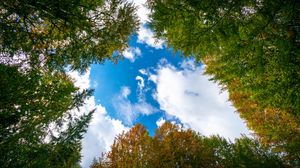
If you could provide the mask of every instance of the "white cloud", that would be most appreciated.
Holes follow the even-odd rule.
[[[187,59],[189,60],[184,60],[184,61],[180,63],[180,67],[183,69],[195,71],[196,69],[197,68],[195,63],[193,59]],[[167,64],[167,62],[163,61],[162,64]]]
[[[167,63],[159,65],[156,71],[156,74],[152,74],[150,79],[157,85],[157,87],[154,98],[159,102],[160,108],[170,115],[172,115],[180,119],[183,124],[189,126],[193,129],[207,136],[214,134],[218,134],[227,138],[233,139],[240,136],[240,134],[248,134],[249,132],[246,126],[235,111],[230,102],[227,101],[228,97],[228,93],[225,91],[221,93],[218,85],[210,81],[208,76],[203,75],[204,70],[203,67],[199,67],[194,66],[193,62],[185,62],[181,64],[181,70]]]
[[[74,81],[74,84],[77,88],[78,86],[81,90],[85,89],[88,89],[90,86],[90,82],[89,78],[90,74],[90,69],[88,69],[86,73],[82,74],[81,74],[77,71],[69,71],[68,74]]]
[[[127,86],[121,88],[121,94],[120,94],[123,98],[127,98],[131,93],[131,89],[130,91],[129,87],[125,87]]]
[[[134,47],[134,51],[137,56],[141,56],[141,52],[140,48],[136,47],[135,49]]]
[[[143,95],[141,95],[142,93],[140,92],[137,98],[138,98],[138,101],[135,103],[128,99],[128,95],[129,96],[131,92],[129,88],[127,87],[122,87],[120,92],[118,95],[114,96],[112,104],[117,113],[122,120],[122,121],[128,125],[132,125],[136,118],[141,115],[149,115],[157,111],[157,109],[150,104],[146,102],[146,101]]]
[[[143,25],[144,24],[149,21],[148,15],[150,14],[150,10],[148,8],[147,9],[145,5],[147,0],[128,0],[129,2],[133,2],[137,7],[137,14],[140,19],[140,21]]]
[[[154,35],[153,31],[146,27],[147,22],[149,22],[149,18],[148,15],[150,14],[150,10],[147,8],[145,4],[146,4],[147,0],[128,0],[129,2],[133,2],[137,7],[137,14],[140,20],[140,28],[138,32],[137,31],[138,37],[138,43],[142,43],[147,45],[156,49],[162,49],[164,41],[160,39],[156,39],[154,36]]]
[[[148,75],[148,72],[144,69],[140,69],[139,72],[140,73],[143,75]]]
[[[166,120],[162,118],[158,118],[160,119],[156,121],[156,125],[159,127],[163,125],[166,121]]]
[[[155,38],[154,32],[151,29],[147,28],[144,24],[142,25],[141,25],[138,31],[138,39],[137,41],[138,43],[147,44],[147,45],[156,49],[162,49],[163,47],[163,45],[164,41],[160,39]]]
[[[136,76],[136,80],[138,81],[138,87],[141,91],[145,86],[144,79],[140,76]]]
[[[81,153],[83,155],[81,164],[84,168],[88,168],[95,157],[97,158],[101,156],[101,154],[110,150],[110,147],[113,143],[115,136],[125,131],[129,130],[129,128],[124,126],[120,120],[113,119],[107,115],[106,111],[104,107],[100,105],[96,105],[95,102],[94,97],[91,97],[88,102],[85,106],[86,106],[90,108],[95,108],[96,110],[94,113],[91,123],[90,123],[87,131],[82,141],[82,148],[83,146]]]
[[[81,164],[83,168],[88,168],[95,157],[97,158],[101,156],[101,152],[102,153],[109,151],[114,139],[116,135],[120,134],[121,132],[129,130],[129,128],[124,126],[120,120],[112,119],[114,118],[109,117],[104,107],[96,104],[94,95],[86,100],[84,106],[80,107],[79,111],[74,111],[78,115],[88,112],[94,109],[96,109],[93,115],[93,117],[90,123],[87,131],[84,135],[84,137],[82,140],[82,152],[81,150],[82,159]],[[90,73],[90,69],[84,74],[80,75],[77,71],[68,72],[69,75],[74,79],[75,85],[81,89],[81,90],[90,88],[90,81],[89,77]],[[130,91],[125,89],[122,94],[123,96],[127,97],[130,93]]]
[[[134,62],[137,57],[140,56],[141,56],[141,52],[140,48],[136,47],[130,47],[127,49],[122,53],[125,58],[132,62]]]

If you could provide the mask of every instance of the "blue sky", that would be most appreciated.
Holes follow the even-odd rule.
[[[137,35],[131,36],[130,47],[132,50],[128,51],[133,55],[134,60],[130,58],[125,58],[116,64],[108,61],[102,65],[92,65],[90,72],[90,79],[92,82],[92,86],[95,90],[94,95],[98,103],[104,106],[111,117],[121,120],[127,126],[132,126],[133,124],[140,123],[144,124],[152,135],[156,126],[156,122],[159,118],[164,116],[164,111],[160,109],[159,104],[153,97],[152,94],[155,90],[155,84],[146,80],[147,75],[143,74],[143,71],[150,71],[156,67],[162,59],[168,60],[168,62],[177,66],[178,66],[182,59],[179,54],[175,54],[172,50],[163,48],[155,48],[142,43],[138,43]],[[151,114],[147,115],[139,115],[135,117],[127,119],[124,115],[130,116],[131,115],[118,109],[122,106],[117,103],[123,99],[119,97],[121,93],[125,89],[131,90],[128,96],[128,103],[137,104],[141,102],[139,93],[144,95],[143,101],[153,107]],[[142,79],[146,88],[147,86],[147,91],[143,93],[140,93],[139,85]],[[137,108],[136,112],[133,108],[131,112],[140,113]],[[139,53],[134,53],[136,49]]]
[[[74,78],[76,85],[81,88],[91,88],[95,89],[94,95],[86,101],[86,105],[79,110],[84,111],[96,109],[94,115],[87,132],[84,136],[82,153],[83,157],[81,163],[84,168],[89,166],[94,157],[99,157],[101,153],[109,150],[115,136],[123,131],[129,130],[135,123],[143,123],[149,131],[151,136],[154,134],[154,130],[165,121],[173,121],[199,132],[204,135],[208,136],[214,134],[218,134],[227,138],[233,139],[242,135],[240,134],[249,134],[249,130],[228,101],[228,95],[227,91],[221,92],[220,87],[209,80],[210,76],[204,76],[205,65],[196,65],[192,59],[185,59],[171,49],[167,49],[162,40],[158,40],[153,37],[153,32],[146,26],[148,10],[142,5],[146,0],[133,0],[139,7],[138,14],[141,19],[141,26],[139,31],[131,37],[128,49],[123,53],[124,59],[115,64],[108,61],[100,65],[92,65],[86,73],[81,75],[77,72],[71,72],[70,76]]]

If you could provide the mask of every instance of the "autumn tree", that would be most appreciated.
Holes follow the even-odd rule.
[[[137,31],[138,21],[133,4],[122,0],[61,0],[57,1],[49,0],[4,0],[0,2],[0,50],[1,62],[9,60],[13,58],[23,56],[31,67],[40,66],[45,66],[51,69],[55,69],[64,70],[65,66],[69,66],[73,69],[85,70],[91,63],[101,63],[107,59],[115,61],[120,54],[127,46],[127,42],[131,33]]]
[[[0,152],[1,150],[0,163],[1,167],[71,167],[79,164],[80,158],[81,143],[82,135],[86,129],[93,112],[86,111],[82,116],[76,110],[84,104],[84,100],[92,94],[92,90],[86,90],[80,91],[79,88],[75,87],[72,80],[68,76],[63,73],[55,72],[50,73],[41,69],[32,71],[25,73],[18,71],[18,67],[7,66],[0,64]]]
[[[295,116],[285,111],[273,108],[269,108],[261,109],[260,108],[255,101],[251,100],[248,92],[243,92],[236,89],[239,85],[238,82],[234,82],[230,88],[230,99],[240,113],[240,116],[248,121],[247,124],[250,129],[253,129],[260,140],[261,143],[266,144],[272,147],[273,151],[281,153],[288,162],[290,162],[290,165],[299,165],[300,152],[300,145],[299,122],[299,116]]]
[[[213,154],[212,151],[206,149],[202,143],[202,136],[189,129],[185,130],[178,126],[167,122],[157,129],[154,138],[153,136],[153,141],[155,149],[153,149],[154,153],[154,157],[155,159],[152,163],[153,167],[208,167],[209,165],[213,165],[214,160],[210,159]]]
[[[157,37],[165,39],[168,46],[180,51],[184,55],[193,57],[198,61],[203,61],[206,65],[206,74],[211,75],[213,80],[217,82],[225,88],[229,90],[230,98],[234,103],[241,115],[258,135],[264,135],[264,139],[268,139],[268,144],[275,147],[281,148],[280,152],[288,153],[299,160],[299,146],[300,124],[300,91],[299,87],[300,79],[300,23],[300,2],[297,0],[286,1],[274,0],[254,1],[248,0],[232,1],[215,0],[211,1],[204,0],[200,1],[190,0],[148,0],[148,5],[152,12],[150,15],[150,26],[155,32]],[[292,146],[297,148],[298,150],[291,150],[286,146]],[[242,100],[237,100],[237,95],[242,95]],[[289,130],[288,135],[284,130]]]
[[[151,139],[145,127],[139,124],[135,126],[128,132],[120,135],[115,139],[113,146],[112,144],[111,152],[108,153],[108,158],[109,158],[111,162],[110,166],[113,167],[138,167],[140,168],[145,167],[145,168],[150,166],[149,159],[150,159],[148,154],[147,154],[150,148],[150,143]]]
[[[276,1],[272,0],[260,1],[251,1],[247,0],[239,1],[222,1],[218,0],[210,1],[177,0],[173,1],[149,0],[150,7],[152,11],[150,24],[158,37],[165,38],[169,46],[174,47],[175,50],[179,50],[187,56],[192,55],[198,60],[205,61],[211,61],[218,66],[218,70],[211,65],[207,68],[210,75],[222,85],[228,85],[233,79],[240,79],[242,90],[248,90],[252,93],[252,98],[260,103],[260,106],[265,107],[269,106],[286,110],[293,114],[298,115],[300,110],[299,87],[299,44],[300,3],[296,0],[288,1]],[[223,72],[218,72],[221,68]]]
[[[149,137],[147,132],[143,126],[139,125],[135,126],[128,132],[117,136],[111,150],[105,155],[97,161],[96,159],[90,168],[137,167],[157,168],[166,167],[185,167],[187,168],[194,167],[212,168],[219,167],[285,167],[286,166],[278,155],[271,152],[269,148],[262,145],[256,140],[245,137],[238,139],[233,143],[225,139],[218,136],[205,137],[189,129],[185,129],[167,122],[157,129],[154,137]]]

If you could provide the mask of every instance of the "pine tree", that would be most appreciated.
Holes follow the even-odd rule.
[[[300,43],[299,39],[300,35],[300,2],[296,0],[287,1],[275,0],[254,1],[250,0],[233,1],[215,0],[148,0],[148,5],[152,11],[150,24],[158,38],[164,38],[168,46],[180,51],[184,55],[194,57],[197,61],[201,61],[206,64],[206,74],[211,75],[213,80],[229,91],[230,97],[241,116],[254,131],[268,144],[280,152],[287,154],[291,161],[299,164],[299,153],[300,121],[299,117],[300,111]]]
[[[35,70],[25,73],[18,71],[18,67],[13,67],[0,64],[0,120],[0,148],[1,152],[0,163],[3,167],[71,167],[79,162],[80,158],[80,154],[82,134],[84,133],[91,118],[92,112],[85,112],[86,114],[78,117],[74,115],[74,110],[84,104],[84,100],[92,94],[92,90],[79,91],[79,88],[75,87],[72,80],[63,73],[55,72],[51,72],[40,70]]]

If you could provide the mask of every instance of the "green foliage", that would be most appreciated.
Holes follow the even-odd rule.
[[[3,167],[70,167],[76,164],[80,159],[80,152],[81,146],[80,142],[93,112],[86,112],[86,115],[76,116],[71,111],[84,104],[84,100],[92,94],[91,90],[80,91],[74,85],[71,79],[63,73],[55,72],[50,72],[43,70],[33,70],[26,73],[22,73],[18,71],[17,67],[12,67],[0,64],[0,121],[0,148],[1,152],[0,163]]]
[[[167,122],[157,129],[154,137],[149,137],[144,127],[140,125],[137,125],[128,132],[120,135],[116,138],[111,151],[98,161],[96,159],[90,168],[124,167],[145,167],[149,168],[174,167],[184,167],[188,168],[193,167],[206,167],[204,168],[215,167],[285,167],[281,158],[277,155],[271,152],[269,148],[264,147],[258,143],[258,141],[247,137],[243,137],[239,139],[234,143],[218,136],[204,137],[189,129],[187,130],[182,129],[177,126]]]
[[[157,37],[164,38],[169,46],[180,51],[187,56],[191,56],[206,64],[206,74],[211,75],[213,80],[229,91],[230,99],[251,128],[267,143],[288,155],[292,161],[299,165],[299,154],[300,120],[300,45],[300,2],[296,0],[287,1],[275,0],[254,1],[250,0],[233,1],[215,0],[148,0],[148,5],[152,11],[150,25],[156,33]]]
[[[300,42],[296,39],[300,37],[298,28],[300,21],[300,3],[297,1],[276,1],[272,0],[260,1],[251,1],[247,0],[239,1],[222,1],[218,0],[210,1],[177,0],[173,1],[149,0],[149,5],[153,12],[150,16],[151,18],[151,26],[155,31],[157,36],[165,38],[169,45],[182,52],[186,55],[191,55],[202,61],[209,60],[213,60],[219,69],[209,65],[207,73],[214,75],[213,79],[226,86],[234,79],[240,79],[243,90],[250,90],[252,94],[252,98],[258,101],[262,107],[270,106],[287,110],[296,115],[300,115],[300,94],[299,90],[300,76],[300,52],[299,48]],[[218,71],[222,68],[222,72]]]
[[[93,94],[91,90],[80,90],[74,86],[73,81],[65,74],[66,69],[85,71],[93,63],[101,63],[108,59],[115,61],[126,47],[130,34],[137,30],[138,21],[133,4],[123,0],[19,0],[2,0],[0,4],[0,111],[0,149],[1,153],[0,162],[1,167],[79,167],[82,134],[86,129],[93,112],[88,112],[81,116],[76,116],[75,111],[84,104],[84,100]]]
[[[61,0],[57,1],[49,0],[3,0],[0,4],[0,52],[1,56],[11,57],[23,54],[27,56],[31,67],[40,66],[41,62],[50,68],[64,70],[65,66],[70,65],[74,69],[84,70],[92,63],[100,63],[107,59],[115,60],[118,56],[115,52],[121,53],[127,46],[127,42],[131,33],[137,30],[138,21],[133,4],[122,0]]]
[[[288,112],[272,108],[266,108],[261,110],[257,103],[249,98],[249,93],[236,90],[234,86],[238,87],[239,83],[237,81],[231,85],[230,92],[230,99],[239,112],[241,117],[247,120],[248,128],[255,130],[256,135],[257,135],[262,143],[267,144],[272,147],[272,151],[281,153],[288,162],[295,167],[299,165],[300,152],[300,143],[299,124],[300,118],[289,113]]]

